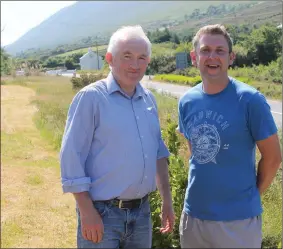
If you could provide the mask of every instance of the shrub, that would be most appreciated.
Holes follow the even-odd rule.
[[[159,230],[161,225],[160,215],[161,211],[161,199],[158,191],[151,193],[151,207],[152,215],[153,231],[153,235],[152,248],[180,248],[179,229],[179,222],[183,208],[185,194],[187,183],[188,167],[184,166],[184,160],[179,156],[179,152],[181,144],[180,139],[176,131],[177,124],[173,122],[169,116],[167,119],[167,125],[165,130],[162,130],[162,134],[165,141],[171,154],[169,161],[169,178],[171,189],[174,209],[176,218],[173,232],[170,234],[161,234]]]
[[[86,73],[82,73],[81,72],[80,77],[73,77],[72,76],[71,81],[73,88],[74,89],[79,89],[84,87],[88,85],[104,78],[105,78],[105,75],[102,73],[93,74],[95,73],[88,74]]]

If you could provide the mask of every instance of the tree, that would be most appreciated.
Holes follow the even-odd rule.
[[[252,63],[257,64],[255,65],[262,64],[266,65],[270,62],[277,59],[280,54],[281,50],[281,44],[282,30],[278,29],[274,26],[270,25],[265,25],[257,29],[253,30],[251,34],[248,37],[244,44],[248,49],[248,58],[252,58]]]
[[[71,70],[75,69],[74,61],[70,58],[67,58],[65,61],[65,67],[68,69],[66,70]]]
[[[10,74],[11,72],[11,59],[9,55],[10,54],[7,54],[5,50],[3,49],[5,48],[1,48],[1,77],[4,74]]]

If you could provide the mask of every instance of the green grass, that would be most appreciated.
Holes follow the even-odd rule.
[[[35,186],[41,185],[43,182],[42,176],[37,174],[35,175],[31,175],[27,176],[25,180],[27,184]]]
[[[16,220],[14,221],[4,222],[4,224],[1,224],[1,236],[4,240],[1,243],[2,248],[8,248],[12,246],[15,242],[15,240],[19,241],[24,234],[24,229],[18,224]]]
[[[189,77],[181,75],[169,74],[158,74],[154,76],[154,80],[157,81],[162,81],[166,82],[179,84],[182,85],[187,85],[192,87],[201,82],[202,81],[200,76],[193,77]]]

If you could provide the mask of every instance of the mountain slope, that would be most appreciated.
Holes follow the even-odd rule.
[[[22,51],[33,48],[51,48],[63,44],[67,44],[75,42],[84,37],[93,36],[101,37],[102,36],[109,36],[109,34],[122,25],[139,24],[146,28],[146,23],[163,19],[167,20],[181,18],[186,14],[190,14],[196,8],[203,9],[210,5],[217,5],[223,3],[223,1],[190,1],[185,2],[181,1],[95,1],[80,1],[75,4],[62,9],[28,32],[12,44],[6,47],[7,52],[14,55]]]

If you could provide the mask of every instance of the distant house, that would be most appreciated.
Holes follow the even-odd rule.
[[[81,70],[98,70],[102,68],[103,67],[103,63],[102,58],[103,57],[99,56],[90,49],[92,48],[89,48],[87,53],[80,58],[80,64]]]
[[[278,28],[276,29],[282,29],[282,23],[276,27]]]

